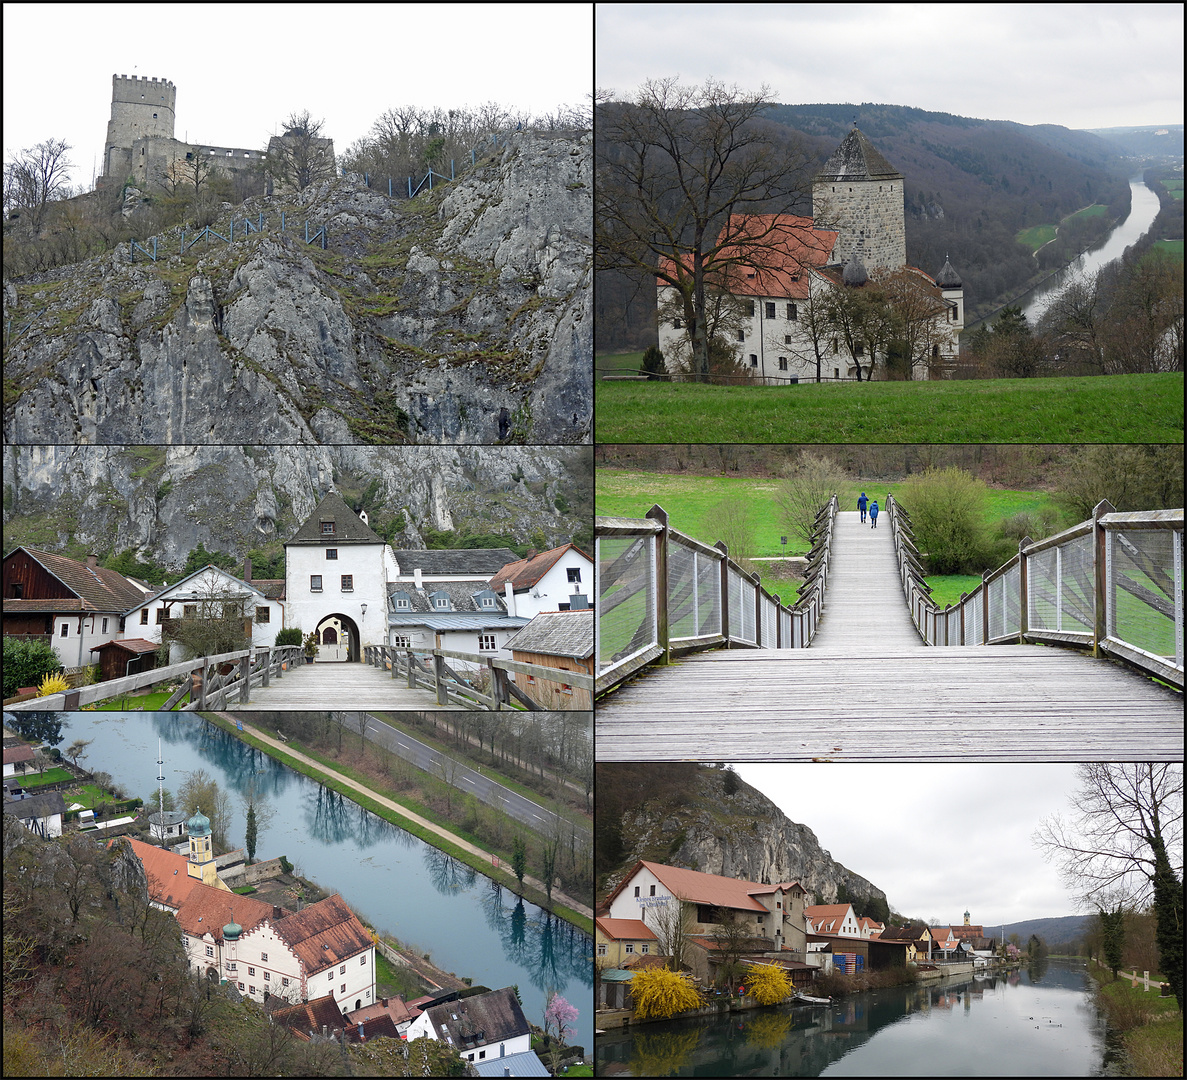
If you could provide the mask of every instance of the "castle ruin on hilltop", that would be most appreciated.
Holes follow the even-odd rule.
[[[128,180],[143,188],[161,184],[176,161],[193,161],[197,154],[209,159],[212,168],[230,174],[257,174],[270,153],[274,153],[292,133],[271,137],[268,150],[225,147],[206,142],[188,143],[175,139],[176,88],[173,82],[155,77],[113,75],[112,103],[105,144],[102,183],[121,184]],[[315,149],[332,172],[335,165],[332,139],[316,139]]]

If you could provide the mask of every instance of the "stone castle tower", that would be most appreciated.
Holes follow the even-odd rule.
[[[833,257],[838,262],[848,262],[852,255],[868,272],[879,268],[895,270],[906,265],[903,175],[896,171],[862,133],[855,127],[831,156],[813,182],[813,220],[817,228],[838,230],[839,234]]]
[[[113,75],[112,104],[105,145],[104,176],[122,178],[139,171],[135,157],[163,157],[165,152],[150,154],[149,140],[174,140],[176,90],[173,83],[163,79],[121,75]]]

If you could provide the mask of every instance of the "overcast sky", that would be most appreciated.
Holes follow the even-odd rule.
[[[341,152],[366,133],[378,115],[394,105],[453,108],[491,102],[539,116],[563,106],[587,106],[592,84],[592,4],[361,4],[280,6],[244,4],[4,4],[4,157],[53,137],[72,145],[73,183],[90,185],[93,167],[100,169],[110,107],[113,74],[159,77],[176,86],[176,137],[237,148],[262,148],[290,113],[307,108]]]
[[[709,77],[749,90],[768,84],[773,101],[791,104],[861,102],[903,105],[979,118],[1083,128],[1183,124],[1183,6],[1179,4],[1053,4],[933,5],[915,4],[661,5],[597,4],[595,83],[626,98],[647,79],[677,76],[686,84],[697,84]]]
[[[1030,839],[1041,818],[1056,812],[1068,817],[1067,796],[1079,787],[1072,764],[735,764],[739,776],[767,796],[793,821],[810,827],[833,858],[886,892],[890,908],[905,915],[959,925],[967,907],[973,923],[988,927],[1029,919],[1078,914],[1053,865],[1046,864]]]

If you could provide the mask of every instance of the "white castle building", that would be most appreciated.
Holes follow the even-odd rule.
[[[958,336],[964,325],[963,282],[948,260],[935,277],[906,264],[903,178],[855,127],[814,178],[812,218],[789,215],[731,215],[718,238],[717,296],[724,299],[716,329],[717,340],[733,343],[737,364],[759,382],[773,383],[888,378],[890,343],[838,320],[835,290],[879,289],[897,295],[903,302],[899,309],[911,312],[901,346],[909,355],[910,378],[945,377],[958,357]],[[669,371],[680,370],[691,357],[691,345],[677,289],[658,280],[659,344]],[[908,365],[905,355],[895,370],[905,377]]]

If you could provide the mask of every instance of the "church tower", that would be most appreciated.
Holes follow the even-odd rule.
[[[855,127],[831,156],[813,182],[813,215],[815,228],[837,230],[839,234],[833,257],[839,262],[847,262],[852,255],[869,271],[880,269],[896,270],[906,265],[903,178],[859,130]]]
[[[188,875],[212,887],[218,887],[218,880],[212,848],[212,839],[209,820],[197,809],[194,815],[187,823],[190,847],[187,865]]]

